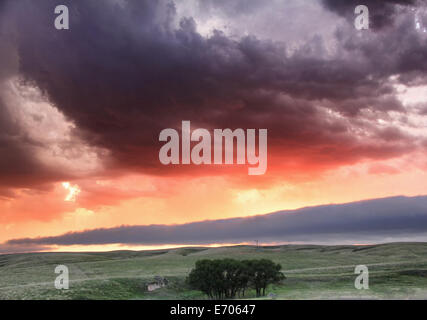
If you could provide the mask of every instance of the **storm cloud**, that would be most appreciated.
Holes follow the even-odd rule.
[[[327,8],[336,13],[351,19],[354,15],[354,10],[356,6],[363,4],[368,6],[372,23],[371,26],[376,30],[393,25],[395,17],[402,8],[408,7],[412,8],[420,1],[414,0],[369,0],[362,3],[357,0],[339,1],[341,0],[322,0]]]
[[[25,246],[38,245],[42,246],[63,245],[128,244],[158,245],[163,244],[199,244],[251,242],[255,239],[265,242],[339,243],[368,243],[380,241],[419,240],[426,241],[427,223],[427,197],[394,197],[336,205],[327,205],[280,212],[250,217],[207,221],[176,225],[123,226],[114,228],[89,230],[80,232],[72,232],[58,236],[35,238],[11,239],[4,245],[15,246]]]
[[[390,77],[399,74],[397,82],[407,84],[424,84],[427,66],[426,38],[414,31],[412,13],[400,10],[397,4],[416,5],[415,1],[372,1],[373,10],[391,11],[397,31],[386,29],[362,35],[352,28],[352,19],[345,25],[337,25],[333,39],[314,34],[295,48],[285,38],[281,41],[260,39],[253,35],[230,36],[220,30],[213,30],[211,35],[202,35],[198,30],[196,19],[190,16],[178,16],[178,4],[171,1],[105,1],[102,6],[94,1],[63,1],[70,9],[70,30],[60,31],[53,28],[53,9],[57,3],[51,0],[37,3],[23,0],[3,2],[1,33],[12,45],[19,62],[16,74],[26,85],[38,87],[46,98],[78,128],[73,132],[91,146],[108,151],[107,168],[158,174],[170,174],[170,168],[161,166],[158,160],[158,134],[163,128],[177,127],[182,120],[189,120],[200,128],[265,128],[269,129],[270,166],[281,167],[288,162],[309,163],[311,167],[320,169],[357,162],[366,159],[387,159],[411,152],[419,147],[419,140],[410,134],[386,135],[390,131],[398,132],[395,122],[390,121],[389,127],[377,129],[378,118],[389,118],[389,111],[404,115],[408,112],[399,100]],[[253,12],[268,3],[205,2],[200,8],[214,12],[215,7],[226,14]],[[31,162],[31,156],[18,149],[10,152],[3,165],[38,169]],[[340,1],[324,1],[325,9],[344,15],[347,9]],[[375,18],[380,28],[390,20]],[[271,3],[272,14],[279,2]],[[173,170],[177,174],[186,167]]]

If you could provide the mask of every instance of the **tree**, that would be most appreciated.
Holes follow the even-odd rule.
[[[255,289],[257,297],[263,295],[264,297],[266,288],[269,284],[278,283],[285,279],[285,277],[281,271],[281,264],[275,264],[273,261],[265,259],[261,259],[259,260],[255,260],[249,261],[249,266],[248,266],[250,274],[250,280],[252,284]]]
[[[285,277],[280,271],[282,266],[266,259],[256,260],[245,260],[241,261],[233,259],[217,259],[215,260],[201,260],[197,261],[195,267],[190,273],[188,277],[188,282],[190,286],[207,294],[209,298],[214,299],[235,298],[237,294],[241,297],[245,295],[246,290],[250,287],[254,288],[257,296],[265,295],[266,288],[269,284],[281,282]]]
[[[211,279],[212,275],[211,271],[213,267],[210,260],[201,260],[196,262],[196,266],[190,273],[188,279],[189,284],[193,287],[205,293],[211,298],[213,298],[213,285],[214,279]]]

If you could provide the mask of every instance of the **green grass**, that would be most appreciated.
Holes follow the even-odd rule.
[[[266,258],[281,264],[287,278],[283,284],[270,286],[266,293],[273,293],[276,299],[427,299],[427,243],[392,243],[388,244],[367,246],[335,246],[289,245],[256,248],[252,246],[241,246],[214,248],[188,248],[147,251],[121,251],[101,253],[39,253],[0,255],[0,299],[206,299],[202,293],[189,289],[184,280],[198,259],[228,258],[245,259]],[[355,290],[354,285],[355,276],[354,267],[360,264],[368,265],[370,274],[370,290]],[[60,264],[68,266],[70,273],[70,290],[61,290],[54,289],[55,267]],[[152,281],[155,275],[166,277],[169,281],[169,286],[150,292],[146,291],[146,283]],[[254,292],[248,292],[246,298],[255,298]]]

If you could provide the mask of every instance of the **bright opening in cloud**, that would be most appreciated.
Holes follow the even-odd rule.
[[[77,195],[81,192],[81,190],[78,185],[76,185],[70,186],[72,185],[68,182],[63,182],[62,185],[68,192],[67,196],[64,199],[64,201],[73,202],[77,201],[76,200]]]

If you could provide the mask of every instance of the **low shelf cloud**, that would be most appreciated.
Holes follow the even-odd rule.
[[[335,205],[326,205],[279,212],[251,217],[206,221],[177,225],[122,226],[114,228],[107,228],[67,233],[62,235],[49,237],[15,239],[7,241],[4,245],[15,246],[53,246],[114,244],[141,245],[179,244],[198,245],[217,243],[234,243],[253,242],[253,238],[268,243],[285,243],[289,242],[304,243],[326,243],[330,244],[355,243],[372,243],[379,239],[408,240],[416,241],[427,240],[427,196],[418,197],[395,197]]]

